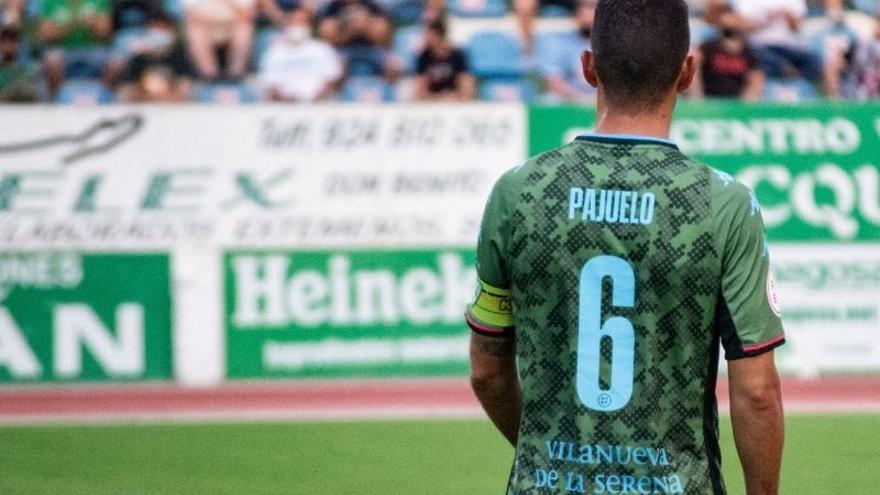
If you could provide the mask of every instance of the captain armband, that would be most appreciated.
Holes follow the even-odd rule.
[[[474,332],[485,335],[496,336],[506,335],[512,332],[514,328],[514,317],[510,290],[496,288],[480,280],[480,285],[476,300],[468,309],[466,313],[467,323]]]

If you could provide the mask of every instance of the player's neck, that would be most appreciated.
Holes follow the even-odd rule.
[[[597,115],[596,132],[604,134],[622,134],[635,135],[668,139],[670,132],[672,113],[672,108],[664,108],[637,114],[615,112],[600,103],[597,109]]]

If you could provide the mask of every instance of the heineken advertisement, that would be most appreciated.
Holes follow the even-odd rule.
[[[168,257],[160,255],[86,254],[64,251],[0,253],[0,383],[87,381],[118,381],[166,379],[171,377],[171,300]]]
[[[343,376],[359,375],[388,376],[462,374],[467,370],[467,336],[462,321],[464,307],[473,296],[476,283],[472,250],[364,250],[360,251],[235,251],[224,256],[227,354],[227,373],[229,378]]]
[[[880,104],[837,104],[825,102],[816,105],[780,106],[701,102],[681,104],[676,113],[670,137],[685,153],[733,175],[757,192],[771,245],[771,258],[789,343],[778,351],[782,370],[797,373],[880,371],[880,170]],[[596,110],[579,107],[532,107],[529,119],[529,151],[531,155],[556,147],[593,128]]]

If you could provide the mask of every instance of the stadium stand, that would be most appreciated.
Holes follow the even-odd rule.
[[[110,101],[158,101],[129,98],[132,59],[155,56],[154,47],[167,47],[168,35],[152,24],[169,22],[178,48],[163,56],[175,74],[196,89],[173,101],[245,103],[272,99],[252,83],[260,70],[260,63],[273,40],[285,32],[285,16],[305,11],[316,35],[330,41],[345,66],[346,78],[338,82],[329,99],[389,101],[415,99],[416,93],[406,89],[415,73],[417,59],[424,47],[424,29],[429,22],[446,19],[452,45],[464,47],[470,68],[478,81],[478,98],[491,101],[590,101],[560,95],[557,74],[577,68],[575,35],[580,29],[570,10],[550,2],[541,3],[536,14],[533,46],[526,46],[512,2],[504,0],[410,0],[352,1],[371,9],[367,27],[338,16],[349,8],[343,0],[330,1],[283,0],[241,1],[239,13],[223,12],[230,30],[228,42],[208,47],[192,19],[192,12],[211,12],[216,6],[209,0],[89,0],[112,18],[112,34],[106,39],[82,33],[78,39],[58,38],[43,21],[63,9],[68,0],[5,1],[0,13],[0,24],[21,30],[20,56],[5,59],[2,71],[37,75],[31,92],[42,102],[106,103]],[[791,53],[767,48],[764,33],[745,33],[767,73],[768,80],[762,94],[770,101],[800,101],[824,97],[858,99],[876,98],[878,28],[876,0],[776,0],[780,5],[800,14],[800,29],[791,35],[803,40],[792,67],[784,61]],[[754,20],[761,16],[760,1],[692,0],[692,42],[695,49],[707,41],[720,39],[717,6],[727,4],[737,16]],[[333,24],[333,41],[317,28],[335,15],[344,22]],[[346,36],[344,29],[357,29],[358,36]],[[6,82],[0,79],[0,95]],[[130,66],[121,71],[120,62]],[[63,77],[72,78],[68,86]]]

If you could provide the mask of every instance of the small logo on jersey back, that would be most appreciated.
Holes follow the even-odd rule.
[[[777,316],[781,316],[781,308],[779,299],[778,295],[776,291],[776,284],[772,274],[772,271],[768,269],[766,288],[767,296],[769,305],[771,309]]]

